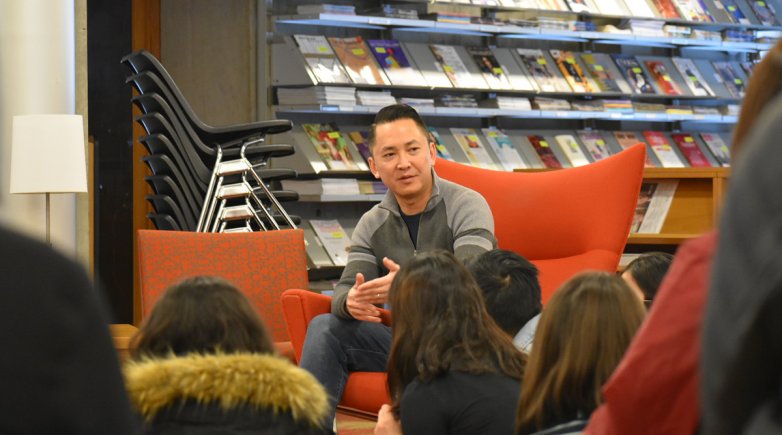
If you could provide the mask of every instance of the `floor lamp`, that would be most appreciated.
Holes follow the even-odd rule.
[[[51,246],[50,233],[50,193],[64,193],[87,192],[85,150],[82,115],[48,114],[22,115],[13,117],[10,183],[10,194],[29,193],[44,193],[46,200],[46,240]]]

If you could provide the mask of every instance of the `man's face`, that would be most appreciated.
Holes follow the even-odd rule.
[[[388,188],[398,199],[411,200],[427,198],[430,194],[433,181],[431,171],[436,153],[434,146],[429,140],[428,136],[410,119],[401,119],[376,126],[375,133],[375,142],[369,162],[371,171],[375,177],[381,179]]]

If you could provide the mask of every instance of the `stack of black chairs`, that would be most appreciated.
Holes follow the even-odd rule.
[[[272,120],[222,127],[213,127],[205,124],[198,118],[160,61],[147,51],[143,50],[126,55],[122,61],[130,70],[126,81],[138,92],[131,100],[143,112],[136,119],[144,128],[147,134],[138,139],[150,153],[142,159],[150,168],[153,175],[144,178],[154,192],[146,197],[156,211],[147,215],[158,229],[207,232],[233,232],[260,231],[285,228],[295,228],[300,219],[287,214],[280,202],[299,200],[296,192],[279,190],[279,180],[296,177],[296,172],[290,169],[270,168],[270,159],[294,154],[294,146],[287,144],[265,144],[266,136],[289,131],[293,124],[287,120]]]

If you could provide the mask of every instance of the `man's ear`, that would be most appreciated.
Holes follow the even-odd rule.
[[[429,149],[430,157],[432,162],[432,166],[434,166],[436,159],[437,153],[436,146],[434,140],[430,140],[429,143]]]
[[[378,172],[376,167],[374,158],[371,155],[368,159],[369,167],[371,172],[376,179],[380,179],[380,177],[379,172]]]

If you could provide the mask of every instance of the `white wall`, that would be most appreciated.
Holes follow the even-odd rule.
[[[13,116],[19,114],[52,113],[76,114],[76,76],[75,59],[76,35],[74,9],[74,0],[0,0],[0,222],[43,239],[45,235],[45,204],[43,195],[9,195],[11,129]],[[54,246],[73,256],[77,254],[76,219],[76,199],[74,194],[52,194],[52,212],[51,237]]]

